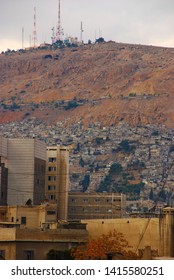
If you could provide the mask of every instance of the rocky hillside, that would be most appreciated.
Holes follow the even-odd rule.
[[[0,98],[1,102],[0,111],[0,123],[4,123],[12,121],[20,121],[29,118],[34,117],[47,123],[52,124],[64,120],[67,124],[71,124],[80,120],[85,124],[95,122],[102,122],[103,125],[111,125],[123,121],[132,125],[152,123],[156,124],[161,123],[173,128],[174,112],[174,48],[168,48],[124,44],[112,42],[102,44],[88,45],[75,48],[69,48],[54,50],[42,50],[28,51],[24,53],[12,53],[0,55]]]

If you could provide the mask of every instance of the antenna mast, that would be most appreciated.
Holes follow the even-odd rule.
[[[80,36],[80,43],[83,44],[83,34],[84,30],[83,29],[83,25],[81,21],[81,23]]]
[[[33,47],[35,48],[37,45],[37,38],[36,23],[36,7],[34,7],[34,24],[33,35],[33,39],[32,37],[33,41]]]
[[[24,49],[24,27],[22,27],[22,49]]]
[[[60,0],[58,2],[58,22],[56,36],[56,40],[61,40],[62,41],[63,40],[63,36],[64,34],[63,29],[61,23],[61,13],[60,4]]]
[[[54,44],[56,40],[55,33],[55,28],[54,27],[50,30],[52,30],[52,35],[51,40],[52,38],[52,44]]]

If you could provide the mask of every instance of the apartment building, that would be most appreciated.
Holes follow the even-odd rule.
[[[49,203],[56,203],[57,205],[57,216],[58,220],[67,220],[68,198],[68,194],[69,172],[69,152],[67,148],[66,147],[56,146],[50,146],[52,147],[47,147],[46,174],[46,198],[48,199]]]
[[[7,190],[8,174],[8,170],[6,166],[7,166],[7,139],[0,136],[0,205],[7,205]]]
[[[68,220],[85,219],[109,219],[120,218],[124,216],[126,205],[126,197],[124,194],[110,193],[82,193],[70,192],[68,196]]]
[[[45,143],[39,140],[35,139],[7,139],[7,154],[8,162],[7,160],[8,174],[8,180],[7,201],[8,205],[25,205],[29,199],[35,205],[39,204],[44,200],[45,186],[45,177],[46,155],[46,147]]]

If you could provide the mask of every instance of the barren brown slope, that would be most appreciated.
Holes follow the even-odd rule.
[[[5,109],[1,107],[0,118],[1,122],[23,119],[27,116],[26,112],[30,112],[30,117],[34,116],[50,123],[62,120],[67,120],[67,123],[81,120],[87,123],[89,122],[100,121],[107,126],[123,120],[131,124],[162,123],[173,127],[174,111],[174,49],[148,46],[121,44],[111,42],[102,44],[79,47],[76,49],[67,49],[52,51],[36,51],[29,53],[22,54],[0,55],[0,98],[1,102],[7,105],[13,103],[21,105],[20,109],[10,113],[9,119],[9,109]],[[78,107],[71,110],[63,110],[50,105],[33,109],[27,104],[61,100],[65,101],[74,99],[82,101]],[[51,53],[53,59],[45,59],[44,56]]]

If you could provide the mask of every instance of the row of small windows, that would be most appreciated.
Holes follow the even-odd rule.
[[[48,210],[47,213],[47,215],[56,215],[56,211],[54,210]]]
[[[96,213],[101,213],[99,212],[103,213],[104,212],[103,209],[98,208],[94,209],[95,214]],[[83,208],[82,211],[86,213],[89,212],[91,212],[91,209],[89,208]],[[80,212],[76,209],[78,208],[71,208],[71,212],[75,212],[74,213],[76,212]],[[108,213],[112,213],[113,212],[112,209],[106,209],[107,214]]]
[[[80,201],[78,202],[82,201],[85,202],[89,202],[93,199],[89,198],[91,199],[86,198],[82,199],[71,198],[71,202],[75,202]],[[110,203],[115,202],[121,201],[121,199],[120,198],[116,199],[115,199],[109,198],[111,199],[106,199],[105,201]],[[92,201],[96,202],[104,202],[104,199],[97,198]]]

